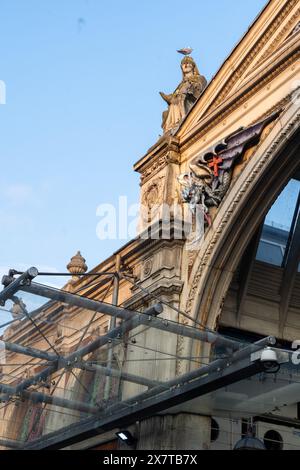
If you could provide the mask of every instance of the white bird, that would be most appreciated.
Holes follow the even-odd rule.
[[[186,47],[188,48],[182,48],[184,49],[177,50],[177,52],[186,56],[191,54],[193,51],[194,50],[190,47]]]

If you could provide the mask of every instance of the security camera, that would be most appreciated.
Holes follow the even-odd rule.
[[[279,364],[276,352],[271,348],[267,346],[262,352],[260,360],[263,365],[265,371],[271,373],[278,372],[280,368],[280,364]]]

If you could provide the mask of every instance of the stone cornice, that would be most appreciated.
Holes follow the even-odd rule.
[[[263,49],[268,47],[268,41],[270,44],[274,36],[276,39],[281,27],[299,1],[300,0],[271,0],[265,7],[245,34],[227,58],[213,78],[205,91],[181,125],[176,135],[180,136],[186,134],[197,125],[197,116],[205,116],[213,110],[217,100],[222,97],[219,104],[223,103],[237,83],[250,67],[259,55],[264,53]],[[225,88],[228,89],[225,94]]]
[[[183,287],[183,281],[176,279],[162,279],[160,278],[158,282],[151,286],[147,288],[147,292],[139,290],[139,284],[143,287],[143,283],[138,282],[135,288],[137,292],[132,294],[132,296],[128,300],[124,302],[124,307],[129,308],[133,310],[137,310],[143,307],[149,303],[149,304],[157,302],[157,298],[161,298],[161,296],[166,296],[171,297],[175,295],[179,296],[181,294]]]
[[[134,170],[142,175],[141,180],[142,185],[151,178],[163,168],[170,163],[179,164],[180,162],[179,144],[179,140],[175,137],[169,135],[165,135],[152,147],[149,150],[145,156],[137,162],[134,166]]]
[[[299,21],[300,13],[300,8],[297,8],[296,10],[289,20],[280,31],[272,43],[261,57],[259,60],[258,64],[260,64],[278,48],[279,44],[283,41],[287,41],[291,40],[293,36],[288,36],[294,24],[298,19]]]
[[[287,16],[297,4],[299,0],[289,0],[280,11],[276,16],[263,35],[252,48],[251,50],[244,59],[239,65],[236,71],[232,74],[230,78],[225,85],[222,90],[215,98],[212,105],[214,108],[223,102],[226,97],[230,92],[237,80],[242,76],[253,61],[264,47],[265,45],[270,39],[282,24],[282,23]]]
[[[228,93],[228,99],[236,93],[249,83],[252,80],[256,80],[256,77],[273,67],[282,60],[285,56],[288,58],[292,51],[297,51],[300,47],[300,34],[291,37],[287,39],[271,53],[267,55],[264,59],[254,64],[253,69],[248,71],[248,73],[242,77],[240,81],[234,89],[229,95]]]

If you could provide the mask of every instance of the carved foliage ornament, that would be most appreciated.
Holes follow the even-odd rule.
[[[183,188],[181,194],[184,203],[188,203],[191,211],[194,215],[199,206],[203,213],[206,225],[211,226],[211,219],[209,213],[209,208],[219,206],[230,186],[234,167],[247,149],[259,143],[264,128],[279,116],[279,112],[276,112],[266,118],[266,119],[247,128],[242,128],[216,144],[192,161],[190,165],[190,172],[182,174],[178,177],[178,181]]]

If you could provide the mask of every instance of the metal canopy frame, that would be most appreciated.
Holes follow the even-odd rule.
[[[151,398],[144,398],[139,403],[140,397],[138,396],[131,400],[117,406],[113,409],[108,409],[101,419],[94,418],[84,423],[80,423],[58,431],[52,434],[47,435],[31,443],[24,446],[24,450],[39,450],[43,449],[48,450],[62,449],[73,444],[77,443],[111,430],[128,426],[136,422],[152,416],[156,413],[169,409],[172,407],[226,386],[239,381],[253,376],[263,371],[263,365],[259,360],[251,363],[249,359],[245,359],[237,364],[232,364],[224,369],[217,370],[197,379],[188,381],[185,384],[180,377],[172,388],[162,393],[153,394]]]
[[[36,326],[33,319],[16,296],[17,292],[21,291],[80,308],[122,319],[122,324],[116,328],[114,321],[109,332],[66,356],[59,355],[53,347],[54,353],[6,341],[2,342],[8,351],[47,361],[47,366],[33,376],[22,381],[13,386],[0,382],[1,401],[8,401],[12,397],[17,397],[36,403],[50,404],[59,407],[79,411],[92,416],[28,443],[19,444],[8,439],[0,439],[0,444],[10,448],[39,449],[49,449],[60,448],[123,425],[127,425],[184,402],[245,378],[253,376],[263,370],[262,362],[251,360],[251,354],[260,350],[266,346],[275,344],[275,338],[269,337],[241,349],[241,343],[222,336],[217,333],[201,330],[158,317],[163,311],[162,304],[156,304],[141,313],[84,297],[33,282],[38,273],[37,268],[31,268],[16,279],[13,276],[13,271],[3,278],[4,289],[0,294],[0,304],[4,305],[7,300],[12,299],[20,305],[24,315]],[[215,360],[209,364],[201,367],[168,381],[158,381],[121,371],[113,368],[112,354],[108,355],[106,366],[101,366],[83,358],[113,340],[122,339],[125,334],[140,326],[145,326],[194,340],[202,341],[223,347],[227,352],[227,357]],[[42,386],[52,375],[62,369],[69,370],[74,376],[73,369],[92,371],[108,377],[113,377],[147,387],[148,390],[123,401],[109,405],[105,403],[95,405],[28,389],[33,385]]]

